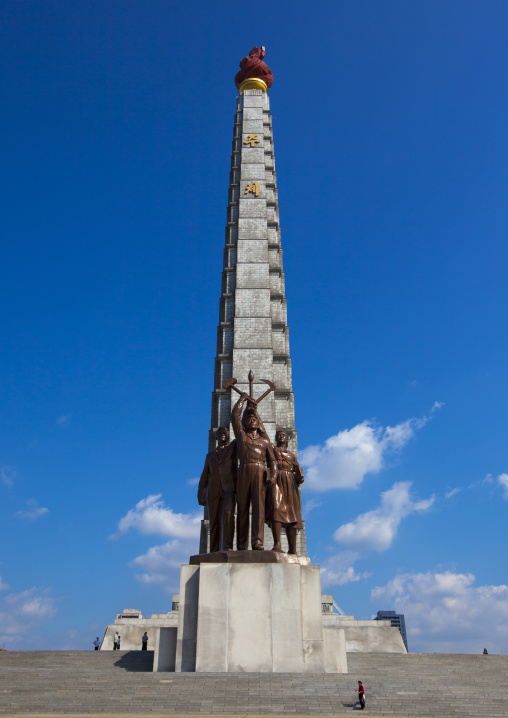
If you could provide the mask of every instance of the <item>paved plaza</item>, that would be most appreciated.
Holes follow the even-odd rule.
[[[359,678],[366,687],[367,705],[365,716],[411,716],[508,718],[508,656],[417,654],[348,654],[349,674],[238,674],[152,673],[153,652],[135,651],[49,651],[25,652],[0,652],[0,715],[68,714],[76,718],[81,714],[100,714],[102,718],[119,714],[182,715],[262,716],[289,715],[351,716],[359,710],[354,690]]]

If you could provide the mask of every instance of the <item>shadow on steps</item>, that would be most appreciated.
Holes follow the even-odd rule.
[[[132,651],[119,652],[122,654],[117,661],[115,661],[114,665],[126,671],[133,672],[153,672],[153,651],[131,650]]]

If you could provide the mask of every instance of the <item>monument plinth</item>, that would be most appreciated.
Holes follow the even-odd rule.
[[[346,670],[345,641],[341,655],[344,661],[338,672],[338,660],[326,662],[325,656],[334,654],[333,649],[325,652],[325,641],[321,615],[321,593],[319,567],[309,565],[268,563],[252,564],[225,563],[201,563],[201,566],[182,566],[180,589],[180,617],[176,646],[176,672],[308,672],[312,673],[339,672]]]

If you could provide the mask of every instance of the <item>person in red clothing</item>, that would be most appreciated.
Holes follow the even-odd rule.
[[[361,681],[359,679],[358,684],[358,695],[360,704],[362,711],[365,707],[365,693],[363,685]]]

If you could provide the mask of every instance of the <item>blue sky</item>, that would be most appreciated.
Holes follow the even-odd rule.
[[[405,612],[410,651],[508,652],[508,580],[504,556],[508,510],[507,252],[508,115],[508,5],[501,1],[373,1],[218,3],[117,0],[61,3],[3,0],[0,33],[2,84],[2,201],[0,444],[0,648],[86,648],[122,608],[139,608],[145,615],[170,610],[181,563],[198,550],[199,511],[194,494],[207,448],[235,98],[234,76],[240,60],[255,45],[264,44],[274,77],[271,97],[299,447],[308,477],[303,489],[309,555],[322,566],[323,587],[347,613],[366,619],[382,608]]]

